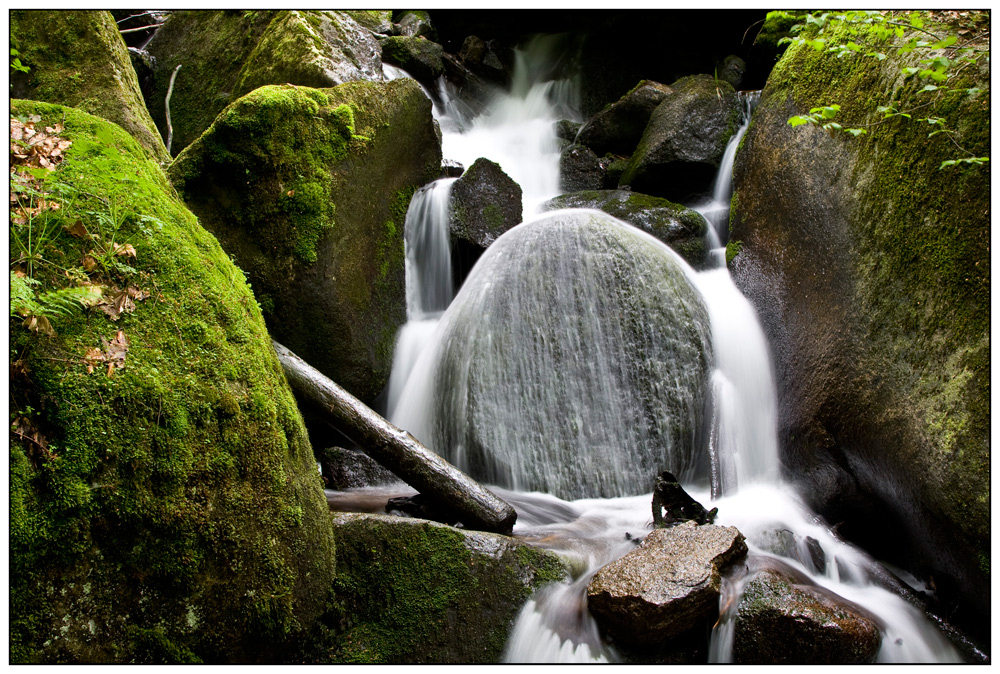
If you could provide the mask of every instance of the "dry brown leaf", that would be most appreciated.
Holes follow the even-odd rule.
[[[97,261],[92,255],[88,254],[82,258],[81,262],[81,266],[88,272],[92,272],[97,266]]]
[[[37,316],[32,314],[27,317],[24,322],[25,327],[31,331],[45,334],[49,336],[55,336],[55,332],[47,318],[43,316]]]
[[[122,313],[132,313],[135,308],[134,302],[127,291],[122,291],[117,288],[113,288],[110,298],[106,296],[102,298],[102,302],[98,305],[103,312],[113,321],[117,321]]]
[[[130,244],[121,244],[116,246],[115,245],[114,254],[117,256],[126,256],[135,258],[137,255],[136,249]]]
[[[92,238],[84,224],[78,219],[72,226],[63,226],[69,234],[74,237],[87,239]]]
[[[127,289],[128,295],[133,299],[137,301],[141,301],[146,299],[150,297],[149,293],[138,288],[130,285]]]

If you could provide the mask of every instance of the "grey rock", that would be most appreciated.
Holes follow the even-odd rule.
[[[442,46],[422,37],[392,36],[381,40],[382,59],[387,63],[400,67],[417,80],[430,88],[434,88],[437,79],[445,73],[444,51]]]
[[[643,80],[633,89],[616,102],[594,115],[581,130],[577,141],[592,148],[599,156],[609,152],[628,155],[633,152],[640,140],[654,110],[671,92],[671,88],[657,82]]]
[[[379,464],[361,451],[336,447],[321,449],[319,454],[325,486],[330,489],[338,490],[351,489],[397,482],[400,480],[393,473]]]
[[[603,185],[604,179],[604,169],[599,159],[591,149],[579,144],[572,144],[563,150],[560,156],[560,186],[563,191],[571,192],[600,189]]]
[[[564,119],[557,122],[556,121],[555,128],[557,138],[567,141],[571,143],[575,141],[576,137],[583,125],[582,123]]]
[[[704,624],[711,619],[717,610],[721,587],[721,568],[746,554],[747,550],[743,535],[735,528],[711,525],[697,526],[692,521],[667,529],[656,529],[647,534],[640,547],[598,571],[588,587],[588,607],[601,626],[616,639],[625,643],[653,645]]]
[[[520,186],[504,173],[498,164],[484,158],[478,158],[452,186],[451,193],[450,233],[456,239],[468,242],[482,249],[486,248],[502,234],[522,221],[522,192]]]
[[[412,10],[404,12],[397,17],[396,24],[398,28],[398,35],[408,37],[425,37],[430,40],[436,40],[436,32],[431,22],[429,14],[425,11],[415,11]]]

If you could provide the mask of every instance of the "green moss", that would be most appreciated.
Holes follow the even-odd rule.
[[[737,240],[730,240],[726,246],[726,264],[730,265],[739,254],[742,247],[742,242]]]
[[[29,373],[11,384],[11,417],[32,418],[48,448],[15,436],[11,446],[11,651],[19,662],[111,662],[265,657],[320,610],[332,571],[333,543],[325,502],[301,418],[274,355],[259,310],[242,274],[178,199],[160,169],[123,129],[81,112],[48,104],[12,101],[13,115],[40,114],[43,125],[65,120],[65,136],[74,142],[52,178],[77,189],[79,202],[54,212],[54,235],[39,277],[47,286],[68,282],[58,268],[75,267],[89,242],[71,237],[60,225],[81,218],[93,228],[93,211],[115,202],[130,212],[120,233],[138,250],[131,271],[92,280],[139,287],[152,295],[113,323],[96,310],[55,319],[56,338],[43,337],[11,323],[11,354]],[[124,368],[109,375],[101,364],[89,373],[83,356],[120,332],[129,340]]]

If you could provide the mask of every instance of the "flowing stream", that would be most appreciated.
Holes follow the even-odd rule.
[[[885,568],[859,550],[839,540],[781,478],[776,431],[776,394],[767,343],[752,307],[731,281],[725,263],[731,168],[738,144],[747,127],[755,96],[741,95],[745,123],[727,147],[712,200],[693,206],[711,223],[707,235],[714,266],[698,273],[680,261],[708,310],[714,361],[710,378],[709,432],[699,451],[708,453],[708,474],[702,480],[694,470],[684,486],[701,503],[719,508],[716,524],[736,526],[746,537],[752,559],[776,559],[876,616],[884,632],[878,662],[960,662],[960,656],[947,639],[922,613],[887,588]],[[586,607],[586,587],[596,570],[630,551],[651,528],[651,494],[633,488],[595,498],[564,500],[529,483],[508,480],[505,487],[490,486],[518,510],[514,535],[527,542],[554,550],[571,564],[573,581],[539,589],[520,613],[504,654],[507,663],[615,662],[621,655],[601,636]],[[519,52],[512,91],[497,91],[482,115],[474,116],[443,81],[432,98],[443,135],[444,157],[468,166],[480,156],[496,161],[524,189],[524,227],[530,227],[539,205],[559,192],[559,148],[552,123],[564,118],[577,119],[576,88],[571,81],[554,79],[549,66],[559,45],[541,40]],[[416,193],[406,219],[408,322],[399,332],[388,396],[388,417],[433,449],[441,412],[434,406],[435,366],[441,352],[454,295],[448,238],[448,195],[453,179],[443,179]],[[734,614],[742,579],[726,580],[719,623],[712,633],[709,658],[713,662],[732,662]],[[478,264],[466,282],[482,294],[497,292],[488,264]],[[574,412],[597,419],[602,411],[584,406]],[[445,455],[466,471],[461,452]],[[461,379],[448,381],[462,397]],[[387,78],[406,75],[387,67]]]

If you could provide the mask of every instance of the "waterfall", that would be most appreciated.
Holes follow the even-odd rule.
[[[876,615],[884,634],[878,662],[957,662],[957,652],[933,624],[879,580],[887,574],[877,562],[837,537],[781,478],[776,429],[776,392],[767,343],[752,306],[732,283],[724,262],[733,163],[757,96],[740,94],[744,122],[727,147],[711,199],[694,207],[712,224],[707,233],[715,267],[698,273],[678,262],[704,301],[713,355],[705,385],[711,399],[709,431],[692,449],[703,454],[710,480],[692,482],[701,473],[693,467],[682,480],[694,499],[720,508],[716,524],[737,526],[746,537],[751,556],[775,558],[808,576],[813,582]],[[438,437],[445,412],[435,408],[433,390],[440,385],[455,399],[449,410],[479,404],[467,395],[469,378],[488,376],[477,370],[460,368],[442,384],[436,367],[441,354],[471,341],[504,340],[502,326],[530,335],[532,326],[490,316],[489,312],[517,314],[534,300],[509,291],[513,281],[502,274],[516,262],[524,263],[514,278],[579,257],[574,275],[599,275],[601,262],[587,259],[586,245],[560,260],[544,258],[545,245],[495,243],[465,281],[476,287],[472,313],[481,312],[483,329],[454,333],[445,340],[451,297],[447,245],[447,181],[440,181],[416,194],[406,220],[408,319],[398,338],[389,395],[389,419],[425,442]],[[615,497],[565,500],[550,493],[528,491],[516,480],[507,480],[508,488],[491,487],[519,511],[515,537],[558,552],[572,567],[572,581],[540,589],[519,613],[504,654],[505,662],[617,662],[622,656],[603,639],[586,606],[586,586],[598,569],[632,550],[651,525],[650,493],[636,495],[634,487],[599,494]],[[558,148],[552,122],[565,118],[577,119],[577,90],[570,80],[556,78],[552,63],[559,50],[553,41],[541,40],[518,52],[512,91],[496,93],[484,114],[475,117],[442,79],[431,98],[442,129],[444,156],[468,166],[481,156],[495,161],[523,188],[525,221],[541,202],[559,193]],[[566,397],[546,402],[565,418],[566,428],[582,430],[589,420],[611,439],[600,453],[616,453],[613,436],[634,431],[602,417],[606,403],[571,398],[590,388],[576,386],[575,378],[592,378],[598,387],[612,381],[601,362],[608,347],[592,333],[606,328],[606,309],[600,296],[537,310],[567,324],[565,332],[602,342],[597,354],[566,363]],[[534,442],[517,439],[504,417],[496,417],[492,442],[514,446],[484,479],[497,483],[511,474],[523,451],[544,452],[549,443],[541,428],[533,428]],[[487,390],[511,380],[529,383],[546,368],[530,357],[560,351],[545,338],[530,342],[538,352],[490,370]],[[729,602],[711,636],[710,661],[731,662],[739,580],[726,584]],[[541,275],[525,284],[534,293],[540,287],[554,294],[578,292]],[[461,466],[476,448],[460,441],[440,450]],[[651,466],[628,466],[635,456],[602,471],[649,471]],[[809,561],[805,546],[819,546],[826,563],[821,567]],[[658,290],[647,287],[639,295],[656,299]],[[499,298],[497,305],[475,304],[492,296]],[[596,436],[580,434],[581,444],[593,442]],[[482,406],[495,413],[496,399]],[[574,460],[565,456],[552,459],[562,464]]]

